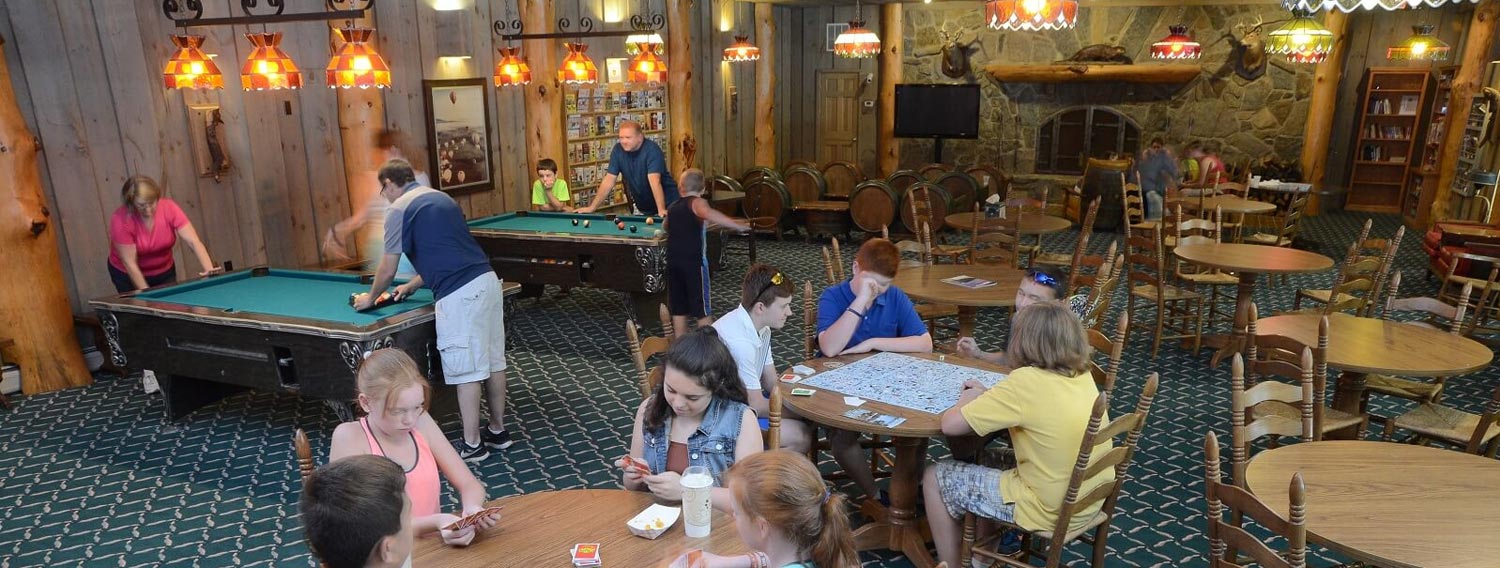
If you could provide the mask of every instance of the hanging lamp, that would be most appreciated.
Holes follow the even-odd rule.
[[[641,44],[646,44],[655,46],[658,48],[664,44],[664,40],[660,34],[654,31],[647,33],[646,32],[630,34],[626,39],[626,51],[628,55],[635,56],[641,53]]]
[[[1308,60],[1319,53],[1325,57],[1332,50],[1335,40],[1334,34],[1312,18],[1309,12],[1299,9],[1293,11],[1293,17],[1287,24],[1267,34],[1266,52],[1287,55],[1290,62],[1312,62]]]
[[[847,58],[868,58],[877,55],[881,49],[881,43],[879,37],[871,31],[864,27],[864,22],[861,16],[861,6],[857,0],[855,18],[849,22],[849,28],[837,36],[834,43],[834,50],[836,55]]]
[[[531,71],[525,59],[519,56],[520,48],[507,46],[498,48],[500,58],[495,67],[493,79],[496,87],[528,85],[531,81]]]
[[[1025,31],[1072,29],[1076,24],[1078,5],[1077,0],[992,0],[986,3],[986,19],[991,28],[1003,30]]]
[[[1435,27],[1430,24],[1420,24],[1412,26],[1413,35],[1394,46],[1389,47],[1387,51],[1387,58],[1391,60],[1417,60],[1442,61],[1448,58],[1451,47],[1433,34]]]
[[[1319,63],[1327,59],[1329,53],[1325,52],[1318,52],[1309,50],[1299,51],[1300,52],[1288,53],[1286,56],[1287,61],[1292,63],[1311,64]]]
[[[204,39],[202,35],[173,35],[171,39],[178,49],[168,61],[163,72],[165,87],[169,89],[223,89],[223,77],[218,67],[201,49]]]
[[[1179,23],[1169,27],[1169,35],[1151,45],[1150,52],[1151,56],[1156,59],[1196,59],[1200,57],[1202,49],[1201,44],[1193,39],[1188,33],[1186,25]]]
[[[569,52],[557,73],[557,80],[564,83],[579,85],[588,85],[597,83],[599,73],[595,64],[586,54],[588,47],[586,43],[564,43]]]
[[[760,49],[748,41],[748,36],[736,35],[734,43],[723,51],[723,61],[730,62],[745,62],[756,61],[760,59]]]
[[[1321,10],[1339,10],[1347,13],[1361,10],[1370,11],[1379,9],[1392,10],[1427,8],[1435,8],[1448,4],[1478,3],[1478,0],[1283,0],[1283,5],[1289,9],[1301,9],[1311,12]]]
[[[627,75],[627,81],[635,83],[661,83],[667,81],[667,67],[664,61],[658,56],[659,44],[642,43],[637,46],[639,54],[631,61]]]
[[[302,73],[288,54],[279,47],[282,32],[250,33],[244,34],[254,48],[241,69],[241,82],[244,90],[258,90],[297,89],[303,86]]]
[[[391,86],[391,79],[389,66],[376,50],[368,43],[374,30],[369,28],[349,27],[336,30],[343,42],[336,53],[331,59],[326,69],[326,80],[329,88],[385,88]]]

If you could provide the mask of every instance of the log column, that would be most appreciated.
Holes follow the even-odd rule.
[[[879,81],[877,137],[877,158],[880,176],[886,177],[899,168],[900,158],[899,142],[894,136],[895,110],[895,87],[903,78],[903,9],[901,3],[889,3],[881,5],[881,16],[882,50],[879,57]]]
[[[755,31],[755,45],[760,49],[760,57],[756,64],[754,144],[754,165],[776,168],[777,146],[775,127],[775,104],[774,97],[777,79],[774,72],[776,61],[776,43],[773,4],[757,3],[754,7]]]
[[[677,180],[685,169],[695,167],[697,147],[693,111],[693,60],[691,56],[692,23],[695,13],[691,6],[692,0],[667,0],[667,56],[669,92],[668,101],[668,111],[670,151],[670,171]]]
[[[1312,183],[1316,191],[1310,192],[1306,215],[1316,215],[1319,208],[1319,195],[1316,190],[1321,189],[1326,169],[1331,131],[1338,102],[1338,89],[1347,46],[1345,31],[1347,26],[1347,14],[1338,10],[1328,10],[1324,19],[1324,26],[1334,34],[1336,38],[1333,48],[1326,59],[1316,65],[1309,106],[1309,114],[1305,123],[1303,144],[1300,159],[1300,164],[1305,182]]]
[[[1438,191],[1440,196],[1432,202],[1432,221],[1445,219],[1450,209],[1449,189],[1454,182],[1459,154],[1463,140],[1464,125],[1468,122],[1471,99],[1479,92],[1490,48],[1496,38],[1496,20],[1500,18],[1500,0],[1484,0],[1474,11],[1469,25],[1467,39],[1463,48],[1460,67],[1455,74],[1450,92],[1449,111],[1440,152]]]
[[[89,385],[92,381],[74,332],[72,315],[58,247],[57,229],[44,200],[38,169],[39,141],[28,129],[19,109],[5,58],[0,56],[0,181],[0,249],[4,251],[8,273],[0,285],[0,334],[15,342],[9,357],[23,369],[22,390],[27,395]]]
[[[374,135],[384,126],[385,116],[382,94],[378,88],[336,88],[337,116],[348,197],[352,212],[364,211],[371,199],[377,197],[380,189],[376,174],[380,164],[375,164]],[[330,21],[330,42],[333,54],[345,44],[337,30],[346,26],[345,21]],[[368,225],[359,229],[357,238],[350,239],[352,247],[356,249],[372,241],[368,232],[374,229]],[[374,28],[373,12],[366,11],[364,17],[354,20],[354,26]],[[353,258],[368,256],[365,251],[359,251]]]
[[[528,168],[545,157],[566,162],[566,149],[563,137],[565,126],[561,88],[555,77],[559,65],[557,41],[546,39],[528,39],[522,41],[523,54],[533,72],[533,81],[525,86],[524,97],[525,125],[525,142]],[[541,31],[550,30],[554,24],[555,16],[551,0],[519,0],[524,30]],[[558,172],[564,177],[568,168],[564,166],[565,172]]]

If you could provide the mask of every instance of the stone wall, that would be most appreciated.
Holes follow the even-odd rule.
[[[1241,161],[1271,154],[1282,160],[1295,160],[1299,156],[1314,66],[1288,64],[1282,56],[1269,56],[1266,70],[1257,80],[1245,80],[1234,73],[1228,63],[1232,47],[1223,34],[1239,36],[1258,21],[1273,22],[1288,14],[1277,5],[1113,8],[1081,8],[1075,30],[1022,32],[992,30],[985,25],[982,4],[958,6],[908,4],[905,20],[906,56],[903,83],[979,83],[982,87],[980,139],[944,141],[944,161],[961,165],[992,164],[1019,175],[1034,172],[1038,126],[1057,111],[1080,105],[1106,105],[1130,117],[1141,127],[1144,141],[1160,133],[1175,147],[1191,140],[1218,140],[1226,161]],[[1204,72],[1184,85],[1154,85],[1103,83],[1042,84],[1000,83],[983,72],[990,62],[1047,64],[1070,57],[1081,47],[1098,43],[1123,46],[1139,66],[1160,63],[1150,58],[1149,45],[1168,34],[1168,25],[1181,21],[1189,25],[1191,35],[1205,47],[1198,61]],[[963,42],[971,42],[969,76],[954,80],[941,73],[941,55],[936,52],[945,32]],[[903,140],[902,167],[914,167],[932,161],[932,141]],[[1263,31],[1268,32],[1277,25],[1267,24]]]

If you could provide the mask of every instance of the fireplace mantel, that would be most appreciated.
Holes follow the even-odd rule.
[[[1203,70],[1199,64],[1013,64],[991,63],[983,68],[990,76],[1001,82],[1030,83],[1109,82],[1157,84],[1187,83]]]

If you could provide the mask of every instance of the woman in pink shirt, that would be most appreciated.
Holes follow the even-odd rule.
[[[161,197],[161,187],[149,177],[138,175],[128,179],[122,188],[124,204],[113,213],[110,219],[109,234],[112,246],[108,262],[109,273],[117,291],[122,293],[175,282],[176,278],[173,250],[179,238],[191,248],[203,270],[199,275],[203,276],[222,270],[213,264],[210,256],[187,217],[174,201]]]

